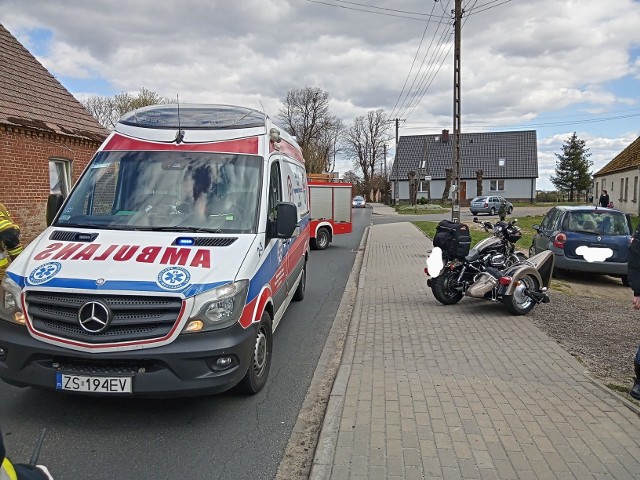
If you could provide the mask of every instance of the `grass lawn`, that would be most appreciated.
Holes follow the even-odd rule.
[[[524,252],[528,254],[528,250],[531,245],[535,230],[533,230],[532,225],[540,223],[544,215],[534,216],[518,217],[517,225],[522,229],[522,238],[516,244],[516,249]],[[481,226],[472,222],[468,223],[472,239],[472,247],[479,241],[492,235],[492,232],[485,232]],[[429,238],[433,239],[435,235],[438,222],[420,221],[413,223],[424,232]],[[507,216],[507,221],[510,219]]]

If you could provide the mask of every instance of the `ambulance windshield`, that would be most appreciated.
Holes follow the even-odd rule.
[[[261,185],[263,159],[259,156],[197,152],[157,151],[99,152],[81,178],[56,221],[54,226],[133,230],[165,230],[224,233],[253,233],[257,232],[258,208]]]

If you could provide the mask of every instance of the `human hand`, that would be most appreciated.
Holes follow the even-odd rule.
[[[640,310],[640,296],[635,296],[634,294],[633,301],[633,308],[637,310]]]

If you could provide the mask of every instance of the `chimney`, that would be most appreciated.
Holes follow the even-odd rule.
[[[445,129],[442,130],[441,141],[443,143],[448,143],[449,141],[449,130]]]

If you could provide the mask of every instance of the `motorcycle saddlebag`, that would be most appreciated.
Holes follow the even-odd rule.
[[[440,247],[446,260],[450,260],[456,258],[463,259],[469,254],[471,243],[471,239],[468,226],[465,224],[453,222],[446,220],[441,220],[438,224],[433,242],[434,247]]]

